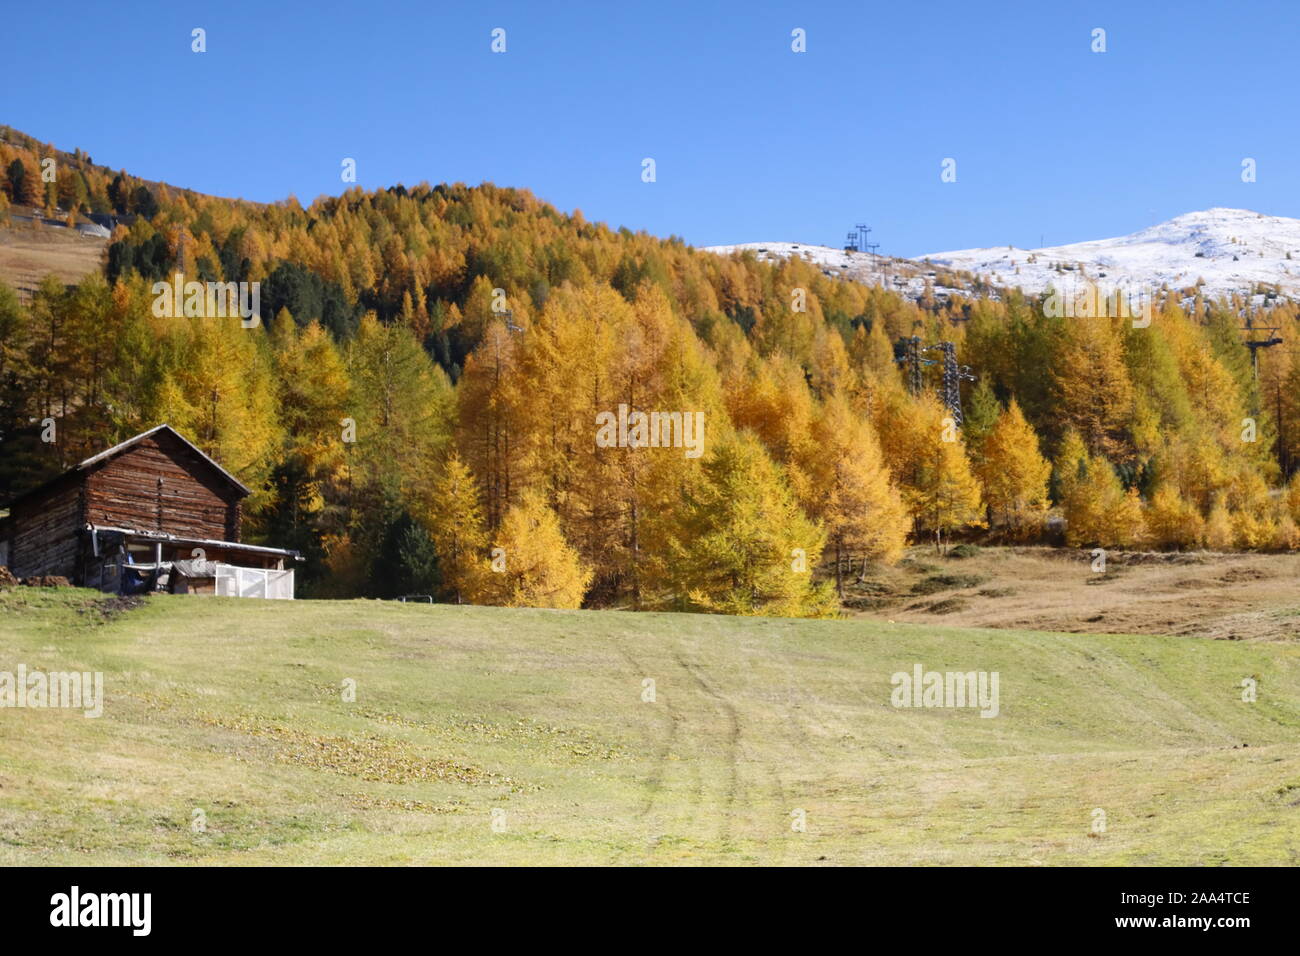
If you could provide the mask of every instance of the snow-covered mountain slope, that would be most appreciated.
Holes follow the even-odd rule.
[[[1192,287],[1204,280],[1201,290],[1206,297],[1235,293],[1250,294],[1261,284],[1277,286],[1280,293],[1300,298],[1300,220],[1265,215],[1246,210],[1217,208],[1189,213],[1129,235],[1032,250],[1005,247],[938,252],[922,257],[923,262],[974,273],[995,285],[1022,288],[1027,292],[1042,292],[1054,283],[1060,288],[1062,271],[1082,266],[1083,275],[1102,286],[1148,286],[1154,291],[1166,285],[1173,291]]]
[[[821,267],[825,274],[871,284],[882,284],[912,299],[919,298],[924,292],[928,281],[936,297],[954,294],[970,295],[973,283],[940,273],[934,266],[912,260],[859,252],[850,252],[826,246],[784,242],[755,242],[720,246],[704,247],[703,251],[726,255],[742,251],[752,251],[760,261],[775,261],[797,256]]]
[[[1065,293],[1083,277],[1103,287],[1118,287],[1155,293],[1165,286],[1175,293],[1198,286],[1206,298],[1235,294],[1249,296],[1264,287],[1275,287],[1279,295],[1300,300],[1300,220],[1235,209],[1215,208],[1189,213],[1126,236],[1037,249],[997,247],[938,252],[912,260],[885,258],[824,247],[789,243],[757,243],[712,247],[708,251],[724,254],[741,249],[752,249],[762,258],[777,259],[797,254],[822,266],[826,272],[872,283],[881,281],[915,298],[930,281],[937,296],[952,292],[971,294],[973,283],[951,273],[969,273],[991,286],[1021,289],[1034,295],[1054,286]]]

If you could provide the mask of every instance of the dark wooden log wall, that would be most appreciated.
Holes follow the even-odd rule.
[[[76,576],[79,540],[78,529],[84,525],[84,505],[80,477],[69,474],[45,489],[17,503],[11,515],[10,569],[15,576],[60,575],[72,578]]]
[[[166,533],[184,537],[239,541],[240,493],[205,460],[180,441],[162,431],[97,466],[88,475],[86,483],[86,519],[92,524]]]

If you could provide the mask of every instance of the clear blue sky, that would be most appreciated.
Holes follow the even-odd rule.
[[[1300,125],[1296,117],[1300,7],[1290,2],[722,3],[652,0],[646,3],[481,2],[110,3],[28,3],[7,18],[0,120],[62,148],[83,147],[95,161],[200,191],[264,201],[341,192],[340,160],[356,158],[360,186],[456,181],[525,187],[564,210],[701,245],[764,239],[840,244],[855,221],[869,222],[884,252],[903,256],[978,245],[1059,243],[1122,234],[1194,209],[1225,205],[1300,217]],[[1258,182],[1241,183],[1242,157],[1258,160]],[[939,182],[943,158],[957,159],[957,183]],[[190,52],[193,27],[207,29],[207,53]],[[490,52],[491,29],[507,30],[507,53]],[[791,53],[791,29],[807,30],[807,53]],[[658,182],[641,182],[642,157],[656,159]],[[1107,53],[1089,50],[1094,27],[1107,30]]]

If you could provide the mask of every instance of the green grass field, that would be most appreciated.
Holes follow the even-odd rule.
[[[18,588],[0,593],[0,670],[102,670],[107,698],[99,720],[68,710],[0,710],[0,864],[970,864],[1099,865],[1300,863],[1300,645],[960,629],[866,621],[801,621],[680,615],[465,608],[368,602],[270,602],[164,596],[106,619],[102,596],[86,591]],[[1000,716],[986,720],[973,710],[892,708],[890,675],[919,663],[928,669],[1000,672]],[[1258,679],[1258,701],[1242,702],[1241,680]],[[1093,835],[1094,809],[1105,811],[1106,831]],[[642,701],[644,678],[655,680],[655,702]],[[356,702],[343,700],[344,679],[356,681]],[[791,829],[795,809],[806,812],[806,831]],[[191,827],[198,809],[207,821],[202,833]]]

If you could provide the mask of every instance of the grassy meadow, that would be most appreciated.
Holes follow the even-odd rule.
[[[1300,864],[1300,645],[1282,643],[957,628],[869,619],[826,621],[413,605],[367,601],[273,602],[158,596],[130,609],[89,590],[20,588],[0,592],[0,669],[103,671],[106,701],[98,720],[70,710],[0,709],[0,864],[978,864],[1007,865]],[[1000,715],[987,720],[971,709],[895,709],[889,677],[918,663],[930,670],[999,671]],[[1244,677],[1258,680],[1258,701],[1241,701]],[[1096,809],[1105,811],[1105,832],[1092,832]],[[642,700],[644,679],[654,680],[654,702]],[[347,680],[355,681],[355,702],[343,699]],[[807,829],[791,828],[802,809]]]

